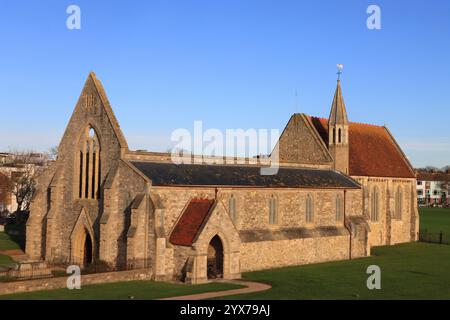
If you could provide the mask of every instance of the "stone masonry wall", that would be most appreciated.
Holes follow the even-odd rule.
[[[241,246],[241,253],[240,257],[241,265],[241,272],[253,271],[257,270],[281,267],[284,266],[307,264],[328,261],[349,259],[349,236],[348,236],[324,237],[310,238],[290,240],[270,241],[243,243]]]
[[[369,242],[370,246],[387,245],[415,241],[411,236],[411,230],[413,227],[411,224],[411,219],[415,219],[417,212],[416,204],[411,200],[414,195],[411,187],[415,187],[416,179],[387,178],[365,177],[352,177],[363,185],[363,199],[364,213],[370,226]],[[377,222],[370,219],[371,215],[371,209],[372,191],[376,186],[379,191],[379,218]],[[402,207],[401,220],[395,216],[395,203],[396,195],[399,185],[402,189]]]
[[[350,237],[349,232],[344,225],[344,219],[336,220],[336,198],[339,194],[344,200],[344,190],[336,189],[268,189],[218,188],[217,193],[217,200],[222,203],[229,214],[229,200],[232,194],[236,200],[237,216],[233,223],[238,231],[246,233],[246,239],[240,246],[241,272],[290,265],[345,259],[349,257],[349,246]],[[168,236],[190,199],[195,197],[206,198],[215,198],[215,188],[196,188],[152,187],[151,191],[165,209],[165,226]],[[362,217],[362,190],[347,190],[345,195],[347,214]],[[176,273],[178,273],[187,258],[189,250],[179,250],[175,247]],[[276,224],[269,224],[269,199],[274,196],[278,204]],[[306,199],[309,194],[313,200],[313,222],[306,222]],[[285,230],[297,230],[302,236],[291,238],[283,236]],[[282,238],[281,240],[263,241],[255,236],[262,233],[266,236]],[[325,235],[323,230],[331,230]]]
[[[339,193],[343,197],[345,191],[338,189],[277,189],[219,188],[217,196],[218,200],[223,202],[228,210],[229,198],[233,195],[236,199],[237,217],[234,222],[237,230],[259,230],[263,229],[272,230],[285,228],[302,227],[312,228],[322,226],[344,227],[343,220],[336,221],[336,197]],[[165,228],[169,234],[190,199],[195,197],[214,198],[215,194],[215,188],[186,188],[152,187],[152,193],[156,194],[165,209]],[[347,192],[348,196],[346,205],[349,215],[362,215],[358,207],[362,202],[360,190],[352,190]],[[268,202],[272,195],[278,200],[278,223],[273,225],[269,224],[269,206]],[[306,199],[309,194],[313,199],[314,217],[312,222],[306,222]]]

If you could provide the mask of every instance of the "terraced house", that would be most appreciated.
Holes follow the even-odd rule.
[[[85,265],[100,261],[113,267],[128,265],[152,268],[155,279],[160,280],[177,278],[191,283],[199,283],[215,277],[238,278],[242,272],[269,268],[367,256],[372,246],[413,241],[417,240],[418,222],[415,173],[387,127],[349,122],[339,81],[328,120],[295,113],[288,122],[276,146],[280,168],[276,175],[260,175],[260,165],[250,163],[218,165],[172,163],[170,154],[130,151],[100,82],[92,72],[88,78],[59,146],[58,160],[40,176],[27,227],[26,252],[31,260],[44,260],[50,263],[67,263]]]

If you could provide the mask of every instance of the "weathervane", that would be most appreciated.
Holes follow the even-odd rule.
[[[340,77],[342,73],[343,68],[343,64],[337,64],[338,73],[337,71],[338,79],[338,81],[340,81]]]

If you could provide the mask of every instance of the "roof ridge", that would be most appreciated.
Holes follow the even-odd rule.
[[[356,124],[369,126],[378,127],[385,127],[385,125],[380,125],[368,123],[361,122],[355,121],[349,121],[349,124]],[[314,116],[305,114],[307,116],[311,118],[312,118],[320,120],[328,121],[328,119],[323,117]]]

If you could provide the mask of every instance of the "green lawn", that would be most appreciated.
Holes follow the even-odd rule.
[[[137,300],[144,300],[155,299],[206,292],[228,290],[240,288],[243,286],[225,283],[212,283],[200,285],[190,285],[169,283],[165,282],[143,281],[131,281],[129,282],[124,282],[105,284],[84,286],[79,290],[57,289],[57,290],[22,293],[10,295],[0,295],[0,300],[129,300],[132,295]]]
[[[12,263],[13,261],[10,257],[6,255],[0,254],[0,267],[8,265]]]
[[[9,225],[5,227],[5,232],[0,232],[0,250],[7,250],[24,249],[25,243],[25,225],[21,224],[15,225]]]
[[[429,233],[439,233],[441,230],[445,234],[450,235],[450,208],[419,208],[420,218],[420,230],[425,232],[425,230]]]
[[[223,299],[450,299],[450,246],[424,243],[410,243],[400,245],[372,248],[372,257],[351,260],[282,268],[248,273],[243,274],[244,279],[268,283],[272,285],[272,289],[258,293],[224,297]],[[107,284],[86,286],[79,290],[69,290],[65,289],[0,296],[0,299],[126,299],[133,295],[136,299],[156,299],[166,297],[213,291],[233,289],[239,286],[229,284],[215,283],[194,286],[148,281],[135,281]],[[450,209],[420,208],[421,231],[426,229],[430,232],[450,232]],[[368,290],[365,282],[369,276],[366,272],[368,265],[378,265],[381,269],[381,290]],[[4,239],[5,235],[0,234],[0,239]],[[0,264],[5,257],[0,256]]]
[[[247,273],[243,275],[244,279],[268,283],[272,285],[272,289],[263,292],[236,296],[230,296],[223,299],[450,299],[450,246],[433,244],[417,243],[410,243],[393,246],[373,248],[371,257],[353,260],[283,268]],[[369,265],[378,265],[381,269],[381,290],[367,290],[366,281],[369,275],[365,273]]]
[[[0,251],[7,250],[13,250],[24,249],[25,241],[25,225],[21,224],[19,225],[9,225],[5,227],[6,231],[15,233],[10,235],[6,232],[0,232]],[[9,265],[14,262],[9,256],[0,253],[0,267]]]
[[[20,249],[20,245],[11,239],[9,235],[4,232],[0,232],[0,251],[3,250],[9,250]],[[5,266],[6,266],[12,263],[13,261],[9,256],[2,254],[0,254],[0,267]]]

